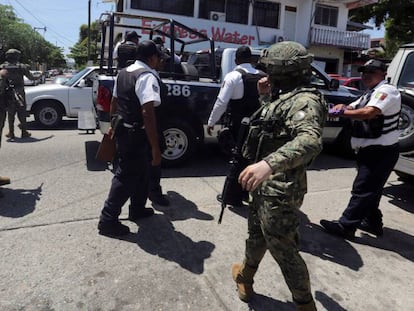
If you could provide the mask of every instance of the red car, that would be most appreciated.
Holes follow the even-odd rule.
[[[330,77],[335,79],[339,80],[340,84],[347,87],[360,93],[366,90],[366,88],[363,84],[361,78],[362,77],[343,77],[337,74],[329,74]]]

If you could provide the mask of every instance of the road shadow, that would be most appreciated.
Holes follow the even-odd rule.
[[[252,298],[250,302],[248,303],[249,309],[249,311],[267,311],[271,310],[286,311],[290,311],[295,309],[295,304],[291,302],[284,302],[256,293],[255,293]]]
[[[410,213],[414,213],[414,204],[413,206],[414,198],[414,185],[409,183],[404,182],[400,184],[388,184],[383,190],[383,195],[390,199],[389,202],[394,205]]]
[[[193,218],[194,219],[210,221],[214,219],[212,215],[200,211],[195,203],[187,199],[180,194],[174,191],[168,191],[166,194],[170,202],[170,206],[161,206],[156,204],[152,204],[155,210],[162,212],[170,221],[184,220]]]
[[[346,168],[355,168],[356,164],[354,160],[340,157],[338,155],[334,155],[328,152],[324,151],[316,157],[316,158],[311,164],[308,168],[308,170],[318,170],[316,171],[323,170],[333,169]]]
[[[96,159],[96,154],[99,147],[100,143],[99,141],[85,141],[85,146],[86,166],[88,171],[104,171],[108,169],[109,169],[109,167],[110,163],[101,161],[101,160]]]
[[[23,189],[3,188],[1,189],[4,196],[3,198],[0,198],[0,216],[8,217],[13,218],[18,218],[23,217],[31,213],[35,210],[36,202],[40,200],[40,197],[42,193],[42,189],[43,183],[37,188],[33,189]]]
[[[315,294],[315,299],[320,302],[325,309],[325,310],[330,311],[346,311],[348,310],[339,305],[335,300],[324,293],[319,291],[316,291]]]
[[[12,139],[10,138],[5,140],[8,142],[13,143],[34,143],[50,139],[54,137],[54,135],[49,135],[49,136],[42,138],[37,138],[33,136],[25,138],[21,138],[17,137]]]
[[[347,267],[352,270],[357,271],[363,266],[363,260],[355,248],[345,239],[328,234],[321,226],[311,223],[307,215],[302,212],[299,212],[300,222],[301,222],[300,229],[300,250],[325,260]]]
[[[164,168],[162,170],[162,177],[165,178],[188,177],[202,177],[225,176],[227,173],[229,164],[228,163],[229,158],[222,153],[217,143],[205,143],[200,145],[196,153],[192,158],[182,165],[178,167]]]
[[[135,243],[143,250],[150,254],[176,263],[181,267],[195,274],[202,274],[204,271],[204,261],[210,257],[215,247],[213,243],[206,241],[201,241],[195,242],[181,232],[176,231],[172,223],[166,215],[158,213],[151,217],[137,221],[138,229],[137,233],[132,233],[125,237],[120,239],[124,241]]]
[[[384,235],[378,238],[370,235],[366,233],[362,233],[360,238],[356,238],[353,242],[363,245],[365,245],[393,252],[413,262],[414,262],[414,236],[406,233],[399,230],[386,227],[384,227]]]

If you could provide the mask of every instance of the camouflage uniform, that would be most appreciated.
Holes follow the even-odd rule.
[[[37,79],[30,73],[28,65],[23,64],[18,61],[21,54],[19,50],[13,49],[9,49],[6,53],[6,59],[7,61],[0,65],[0,69],[8,69],[8,78],[10,82],[14,87],[17,93],[22,99],[22,104],[17,102],[10,97],[9,96],[7,107],[9,128],[9,132],[6,136],[10,138],[14,138],[14,123],[16,112],[20,123],[20,127],[22,131],[22,137],[27,137],[31,134],[27,131],[26,114],[26,106],[24,86],[24,80],[23,76],[25,76],[31,80],[35,80]]]
[[[308,271],[305,263],[298,251],[299,234],[298,230],[299,224],[298,211],[303,201],[304,195],[307,191],[306,168],[322,149],[322,131],[327,112],[327,105],[322,96],[316,89],[306,86],[296,77],[296,81],[292,86],[287,88],[279,86],[282,94],[275,100],[266,95],[261,97],[262,110],[252,120],[250,130],[243,149],[243,155],[247,158],[256,162],[263,160],[272,168],[272,175],[252,192],[249,205],[248,232],[249,236],[246,242],[245,259],[243,264],[233,266],[233,277],[238,284],[240,297],[240,284],[249,286],[252,294],[253,276],[267,249],[278,263],[295,302],[299,310],[316,310],[311,291]],[[273,75],[268,71],[271,80]]]
[[[6,115],[6,94],[5,96],[6,90],[6,84],[5,71],[2,71],[0,75],[0,148],[1,146],[2,131],[4,126]],[[3,74],[4,72],[4,76]]]
[[[0,69],[0,146],[1,148],[1,144],[2,128],[3,130],[6,114],[6,93],[5,95],[6,89],[6,77],[7,71],[3,69]],[[5,176],[0,176],[0,186],[5,185],[10,183],[10,178]],[[3,197],[3,194],[0,187],[0,198]]]

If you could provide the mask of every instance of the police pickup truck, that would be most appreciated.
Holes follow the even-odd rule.
[[[101,66],[108,66],[108,73],[99,75],[93,88],[93,100],[96,107],[101,130],[104,134],[109,126],[109,109],[113,85],[116,73],[112,56],[114,43],[113,39],[119,26],[123,30],[131,28],[151,39],[158,35],[162,36],[168,44],[170,51],[176,51],[181,57],[181,64],[169,64],[160,73],[161,78],[168,88],[168,96],[163,101],[160,107],[160,120],[167,148],[163,155],[163,166],[173,166],[183,163],[194,153],[198,144],[204,141],[207,121],[225,75],[235,67],[235,56],[236,48],[215,49],[213,40],[202,33],[196,31],[176,21],[167,19],[139,16],[121,13],[109,13],[101,17],[102,31]],[[344,87],[340,86],[338,80],[332,79],[315,65],[312,65],[312,84],[322,92],[329,103],[351,103],[357,96]],[[330,118],[324,131],[324,142],[342,141],[346,146],[349,136],[342,129],[342,121],[338,118]],[[260,50],[252,48],[252,53],[257,60],[260,55]],[[198,52],[187,52],[188,47],[195,47]]]
[[[402,106],[399,123],[399,127],[401,131],[399,140],[401,153],[398,161],[395,167],[395,171],[403,180],[414,180],[414,43],[411,43],[401,46],[392,60],[387,70],[387,78],[389,82],[397,87],[401,94]]]

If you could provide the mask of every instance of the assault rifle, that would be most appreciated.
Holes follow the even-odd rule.
[[[7,80],[6,82],[6,86],[5,90],[7,95],[10,99],[11,100],[19,106],[22,107],[24,107],[24,99],[22,95],[17,92],[13,83],[11,80]]]
[[[248,117],[242,119],[235,147],[231,150],[231,158],[229,162],[230,165],[228,173],[226,177],[222,192],[221,194],[217,195],[217,199],[221,204],[221,210],[220,215],[218,221],[219,225],[221,223],[224,211],[227,205],[234,206],[241,206],[243,197],[246,192],[242,188],[238,181],[238,178],[240,174],[248,164],[248,160],[242,157],[241,150],[244,142],[248,132],[250,121]]]

